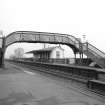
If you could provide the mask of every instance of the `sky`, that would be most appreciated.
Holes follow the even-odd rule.
[[[3,35],[6,36],[12,32],[17,31],[32,31],[49,32],[58,33],[69,34],[74,36],[78,38],[82,38],[84,34],[85,36],[86,34],[86,40],[104,52],[105,52],[105,46],[104,48],[105,42],[105,37],[104,39],[105,33],[105,0],[0,0],[0,31],[1,29],[3,31]],[[29,50],[38,48],[44,46],[41,44],[22,44],[15,44],[8,47],[5,55],[8,56],[13,53],[14,49],[19,46],[23,47],[26,50],[24,51],[29,51]],[[67,51],[67,47],[63,47],[66,49]]]

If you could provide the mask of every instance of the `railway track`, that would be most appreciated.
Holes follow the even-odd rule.
[[[70,85],[67,86],[67,88],[74,90],[86,95],[87,96],[92,97],[96,99],[105,103],[105,95],[101,94],[102,93],[97,93],[97,92],[91,89],[87,88],[87,84],[86,86],[87,80],[85,80],[82,78],[80,78],[76,76],[74,76],[70,74],[63,72],[62,72],[59,70],[50,69],[48,68],[38,67],[30,65],[24,64],[20,63],[22,64],[19,63],[18,65],[23,67],[23,65],[28,68],[29,68],[33,71],[31,72],[35,71],[39,71],[38,72],[46,74],[47,72],[48,75],[56,77],[57,81],[58,79],[62,81],[63,79],[64,83],[62,85],[64,86],[66,81],[67,84],[67,82],[70,83],[72,81],[77,83],[73,84],[72,82],[72,86]],[[16,65],[17,65],[17,63],[11,62],[12,63]]]

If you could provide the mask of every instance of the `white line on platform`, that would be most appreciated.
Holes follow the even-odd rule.
[[[36,75],[32,72],[24,70],[24,72],[31,75]]]

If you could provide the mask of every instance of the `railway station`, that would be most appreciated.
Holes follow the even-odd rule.
[[[1,85],[0,94],[0,105],[105,105],[105,53],[101,51],[94,46],[87,42],[83,43],[77,38],[71,35],[56,33],[41,32],[29,31],[17,31],[11,33],[5,37],[1,38],[2,42],[2,46],[0,50],[0,70],[1,74],[0,78],[0,87]],[[64,56],[64,49],[61,48],[61,46],[51,47],[38,50],[34,50],[27,52],[27,54],[32,53],[34,54],[33,58],[21,58],[9,59],[5,59],[5,54],[7,47],[15,43],[24,43],[22,42],[29,43],[41,43],[58,44],[67,45],[73,50],[74,56],[73,62],[70,61],[70,59],[65,59]],[[76,56],[79,55],[79,57]],[[86,57],[83,56],[85,55]]]

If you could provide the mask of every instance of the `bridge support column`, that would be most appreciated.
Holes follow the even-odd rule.
[[[76,53],[74,53],[75,57],[75,65],[76,63]]]
[[[83,51],[81,55],[82,57],[82,65],[84,63],[83,60],[84,62],[83,57]]]
[[[80,64],[83,64],[83,53],[79,53],[80,57]]]
[[[4,68],[4,60],[5,48],[5,37],[2,37],[2,47],[0,53],[0,68]]]
[[[83,64],[83,43],[79,43],[79,49],[80,61],[80,65]]]
[[[79,63],[81,64],[82,63],[81,60],[81,53],[79,53],[80,57],[79,60],[81,61]]]

